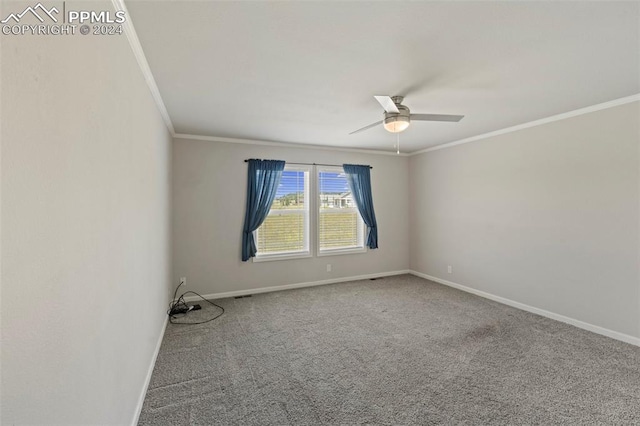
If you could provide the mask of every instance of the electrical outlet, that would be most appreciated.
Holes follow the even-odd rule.
[[[331,272],[332,270],[332,266],[331,264],[327,264],[326,266],[326,270],[327,272]]]
[[[448,265],[447,270],[447,271],[450,275],[452,272],[452,265]]]
[[[184,286],[186,286],[186,277],[181,277],[180,280],[180,284]]]

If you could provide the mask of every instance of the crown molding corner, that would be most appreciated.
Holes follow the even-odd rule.
[[[116,10],[123,10],[126,14],[126,21],[122,24],[129,43],[140,69],[151,92],[152,96],[163,119],[172,136],[175,136],[175,132],[174,127],[150,68],[131,18],[131,16],[125,4],[124,0],[110,0]]]

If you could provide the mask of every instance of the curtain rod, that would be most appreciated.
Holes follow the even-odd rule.
[[[290,162],[286,162],[286,164],[299,165],[311,165],[335,167],[342,167],[343,165],[330,164],[314,163],[302,163]],[[249,161],[250,160],[246,159],[244,161],[245,163]],[[374,167],[370,166],[368,167],[371,169]]]

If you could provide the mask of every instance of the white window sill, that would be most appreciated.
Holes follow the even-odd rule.
[[[311,252],[300,252],[302,253],[288,254],[277,254],[257,256],[253,257],[252,260],[254,262],[266,262],[271,261],[290,260],[295,259],[308,258],[312,257]]]
[[[352,254],[363,253],[367,252],[367,247],[360,247],[358,248],[339,249],[318,251],[318,257],[332,256]]]

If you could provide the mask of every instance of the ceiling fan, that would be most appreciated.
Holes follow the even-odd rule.
[[[386,130],[392,133],[398,133],[406,130],[409,126],[411,121],[431,121],[458,122],[465,116],[461,115],[425,114],[411,114],[409,108],[401,104],[404,96],[373,96],[380,103],[384,110],[384,119],[354,131],[349,134],[354,134],[382,124]]]

